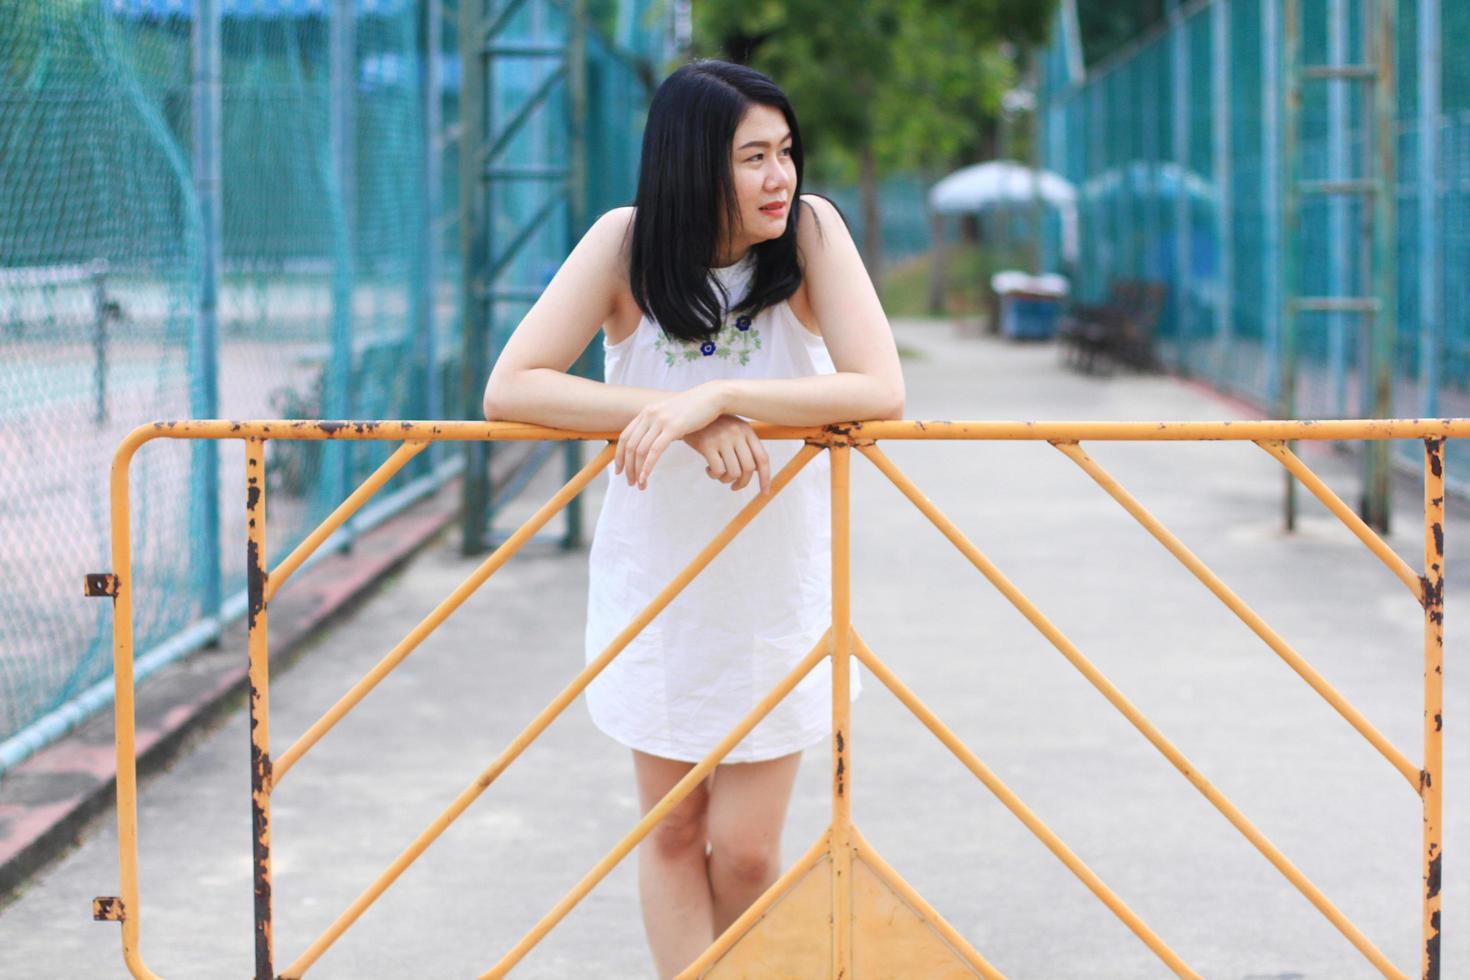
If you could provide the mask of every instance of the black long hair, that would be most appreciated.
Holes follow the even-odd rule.
[[[770,78],[746,66],[710,59],[683,65],[662,82],[652,99],[644,132],[631,244],[630,287],[637,306],[671,337],[693,342],[718,334],[728,299],[709,272],[718,254],[722,228],[735,229],[740,219],[730,160],[732,143],[739,122],[754,103],[779,109],[789,126],[796,181],[783,235],[754,245],[755,267],[750,289],[736,309],[752,314],[790,297],[802,282],[796,245],[804,156],[799,127],[789,100]]]

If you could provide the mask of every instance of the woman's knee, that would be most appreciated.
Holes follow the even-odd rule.
[[[702,855],[707,839],[707,795],[704,788],[700,786],[657,824],[651,832],[647,841],[658,855],[666,857],[680,857],[697,850]]]
[[[738,832],[719,836],[711,841],[712,853],[712,864],[717,865],[721,876],[749,885],[767,884],[779,874],[779,844],[775,839]]]

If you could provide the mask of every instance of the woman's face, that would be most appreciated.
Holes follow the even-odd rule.
[[[732,172],[741,225],[731,237],[732,258],[737,257],[752,245],[782,236],[786,229],[796,185],[796,168],[791,153],[791,134],[784,115],[776,108],[756,103],[748,110],[738,126],[732,142]]]

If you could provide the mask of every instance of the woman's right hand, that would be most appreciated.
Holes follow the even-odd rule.
[[[758,476],[762,494],[768,493],[770,484],[770,466],[768,456],[763,444],[748,422],[735,415],[721,415],[709,424],[685,436],[683,440],[703,456],[707,462],[706,473],[712,478],[731,485],[731,491],[739,491],[749,484],[752,478]]]

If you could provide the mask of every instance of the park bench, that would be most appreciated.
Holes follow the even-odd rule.
[[[1123,365],[1139,370],[1156,370],[1158,365],[1153,349],[1154,334],[1167,297],[1167,285],[1139,279],[1113,280],[1107,302],[1100,304],[1074,304],[1063,318],[1058,330],[1059,347],[1066,364],[1081,371],[1095,374],[1102,366]]]

